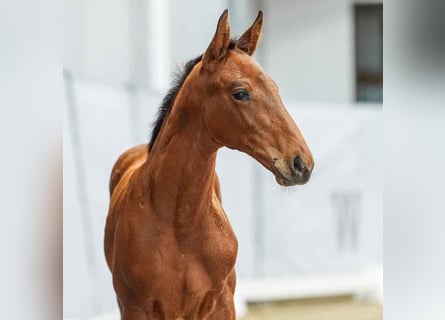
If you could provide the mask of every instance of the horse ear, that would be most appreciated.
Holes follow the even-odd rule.
[[[250,55],[254,53],[258,44],[262,32],[263,18],[263,12],[260,10],[257,17],[251,27],[238,39],[236,47]]]
[[[226,9],[220,17],[218,21],[217,29],[215,34],[209,46],[204,54],[202,61],[204,66],[209,64],[213,62],[217,62],[222,60],[226,54],[230,43],[230,26],[228,20],[228,10]]]

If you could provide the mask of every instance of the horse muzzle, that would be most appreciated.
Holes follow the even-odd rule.
[[[280,185],[285,186],[302,185],[306,183],[310,178],[313,167],[313,165],[309,168],[303,159],[299,156],[295,156],[288,160],[274,159],[273,162],[273,170],[276,177],[276,180]]]

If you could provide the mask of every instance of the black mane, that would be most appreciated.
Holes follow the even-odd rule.
[[[169,90],[165,97],[164,97],[157,113],[156,119],[153,124],[150,141],[148,145],[148,150],[151,151],[153,145],[158,135],[165,120],[169,114],[173,106],[175,99],[185,80],[192,70],[195,65],[201,61],[203,55],[201,55],[187,62],[182,70],[175,74],[172,82],[172,86]],[[236,40],[231,40],[229,47],[229,49],[235,48]]]

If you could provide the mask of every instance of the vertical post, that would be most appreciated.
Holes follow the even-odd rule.
[[[264,206],[265,207],[263,192],[263,180],[262,178],[263,168],[257,164],[254,168],[254,195],[256,199],[255,212],[257,213],[256,232],[255,240],[257,241],[257,249],[255,265],[256,267],[256,277],[266,276],[266,250],[265,246],[266,242],[266,234],[265,230],[267,222]],[[265,49],[263,40],[265,36],[262,36],[261,43],[257,47],[255,55],[255,59],[265,68]],[[259,9],[263,10],[264,8],[263,0],[251,0],[249,10],[254,15],[250,18],[250,22],[255,17]]]
[[[148,27],[147,23],[148,17],[147,0],[131,0],[128,2],[129,22],[129,39],[130,57],[129,66],[130,70],[129,79],[129,86],[134,87],[148,87],[148,79],[149,69],[147,57],[148,55],[148,44],[149,40],[148,35]]]
[[[70,121],[70,137],[72,142],[74,159],[78,189],[78,196],[80,212],[80,219],[82,226],[85,248],[86,259],[91,292],[85,293],[90,295],[91,299],[91,314],[100,314],[102,306],[95,286],[97,282],[98,270],[95,252],[94,251],[94,235],[91,217],[91,212],[87,192],[87,176],[85,171],[83,150],[80,135],[79,121],[73,81],[71,73],[65,71],[63,75],[64,79],[66,101],[69,123]]]
[[[240,36],[247,28],[253,20],[255,16],[255,1],[249,0],[229,0],[229,11],[231,28],[234,32],[233,36]]]
[[[129,17],[130,25],[129,44],[131,52],[130,57],[130,72],[129,83],[126,84],[125,88],[128,95],[129,108],[130,129],[134,143],[140,143],[143,136],[141,129],[143,126],[140,115],[140,108],[138,102],[138,94],[142,88],[147,90],[152,94],[159,94],[167,89],[169,80],[169,64],[170,60],[169,51],[169,0],[158,1],[156,0],[131,0],[129,3]]]
[[[170,60],[170,46],[169,41],[170,37],[169,26],[169,2],[171,1],[165,0],[161,1],[157,0],[147,0],[147,26],[148,50],[147,54],[148,62],[148,87],[156,92],[162,92],[168,87],[170,70],[169,66]]]
[[[253,188],[252,188],[254,228],[253,233],[253,243],[254,249],[253,266],[253,272],[256,277],[262,277],[265,273],[265,228],[266,220],[264,208],[262,184],[262,168],[258,165],[253,165]],[[236,35],[240,36],[253,22],[259,9],[261,8],[262,1],[258,0],[229,0],[230,17],[232,29]],[[255,55],[255,59],[261,64],[262,60],[263,56],[261,46],[259,46]]]
[[[164,90],[168,87],[169,77],[170,50],[169,41],[170,37],[169,28],[169,0],[132,0],[129,2],[130,26],[129,45],[131,49],[130,74],[130,83],[138,88],[145,87],[154,92],[160,92]]]

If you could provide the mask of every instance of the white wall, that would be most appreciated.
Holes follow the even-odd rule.
[[[171,22],[171,67],[173,71],[176,70],[176,67],[203,53],[212,39],[216,29],[216,23],[223,10],[227,8],[227,1],[223,0],[212,1],[210,6],[208,1],[204,0],[194,0],[188,1],[176,0],[172,0],[171,5],[174,10],[171,10],[170,16]]]
[[[214,0],[211,6],[204,0],[181,1],[177,0],[167,0],[160,3],[155,0],[68,0],[64,7],[64,67],[76,76],[99,82],[120,85],[131,83],[157,91],[165,90],[168,85],[170,74],[187,61],[204,52],[213,36],[219,16],[228,5],[227,0]]]
[[[334,103],[351,103],[354,98],[354,67],[353,44],[353,21],[351,0],[310,0],[277,0],[265,2],[265,40],[264,65],[266,69],[277,82],[283,95],[289,98],[299,101],[328,101]]]
[[[150,86],[149,80],[158,67],[152,56],[160,50],[151,50],[151,41],[159,34],[161,39],[168,38],[161,59],[162,71],[154,76],[162,85],[152,83],[151,87],[158,91],[167,86],[170,73],[174,71],[188,60],[202,53],[206,48],[214,33],[218,17],[225,8],[233,9],[229,14],[232,24],[232,35],[239,35],[248,27],[255,17],[257,9],[262,8],[265,14],[264,31],[262,42],[257,55],[266,71],[277,81],[283,96],[297,101],[316,102],[328,102],[342,104],[354,101],[354,82],[353,3],[358,2],[351,0],[285,0],[265,1],[260,5],[261,1],[248,0],[240,1],[218,0],[209,5],[208,1],[200,0],[186,1],[174,0],[166,1],[164,6],[167,10],[168,28],[158,28],[154,30],[144,30],[144,26],[148,28],[152,11],[149,4],[154,0],[98,0],[94,1],[76,0],[68,0],[64,8],[64,66],[77,75],[105,82],[123,84],[134,81],[143,86]]]
[[[270,174],[246,155],[225,149],[220,151],[217,167],[221,179],[224,205],[239,239],[240,246],[237,267],[240,278],[355,268],[368,264],[381,263],[381,186],[380,175],[381,109],[354,109],[347,104],[353,97],[352,21],[351,8],[347,0],[305,1],[278,0],[265,3],[264,38],[258,55],[267,71],[278,83],[283,97],[296,121],[300,125],[315,156],[316,165],[312,182],[303,188],[287,189],[278,188]],[[108,181],[111,168],[118,155],[130,146],[148,141],[150,125],[162,97],[162,91],[136,90],[125,85],[135,81],[142,86],[149,83],[151,58],[143,59],[153,30],[134,35],[147,15],[134,11],[139,7],[150,9],[143,0],[116,0],[106,1],[68,0],[64,9],[64,66],[73,75],[72,98],[65,107],[64,146],[64,312],[66,316],[86,316],[115,308],[115,299],[103,253],[103,232],[108,204]],[[163,70],[173,70],[180,64],[204,51],[214,33],[217,19],[229,3],[235,8],[234,1],[191,1],[169,0],[168,60]],[[359,247],[355,250],[338,252],[335,246],[336,212],[333,208],[332,197],[334,192],[347,193],[360,192]],[[247,1],[244,6],[237,1],[244,13],[231,14],[233,33],[240,35],[255,18],[255,1]],[[327,102],[321,106],[313,101]]]
[[[130,18],[129,1],[123,0],[97,0],[93,1],[83,0],[68,0],[64,6],[64,67],[80,76],[113,83],[122,83],[130,81],[130,42],[129,38]]]

